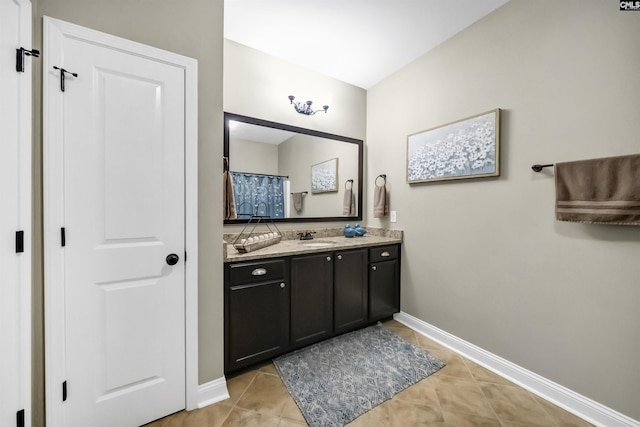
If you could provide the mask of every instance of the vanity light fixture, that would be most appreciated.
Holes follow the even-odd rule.
[[[297,101],[294,102],[295,97],[292,95],[288,96],[291,104],[293,104],[296,111],[301,114],[308,115],[312,115],[316,114],[319,110],[313,110],[311,106],[313,101],[307,101],[304,103]],[[329,107],[328,105],[324,105],[322,108],[326,114]]]

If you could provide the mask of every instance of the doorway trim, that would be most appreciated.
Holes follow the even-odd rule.
[[[185,78],[185,247],[188,258],[185,263],[185,407],[188,411],[198,407],[198,138],[197,61],[191,58],[45,16],[43,20],[43,176],[44,274],[45,278],[44,295],[46,394],[46,415],[47,425],[54,427],[62,425],[62,386],[64,367],[64,301],[63,297],[64,277],[64,252],[60,244],[60,229],[63,225],[62,149],[63,131],[61,125],[62,91],[49,91],[50,86],[58,87],[59,81],[51,68],[61,59],[56,57],[65,37],[90,40],[93,44],[116,45],[142,56],[153,57],[183,69]]]

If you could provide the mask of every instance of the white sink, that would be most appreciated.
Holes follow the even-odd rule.
[[[312,247],[328,247],[333,246],[337,243],[334,242],[326,241],[300,241],[299,244],[303,246]]]

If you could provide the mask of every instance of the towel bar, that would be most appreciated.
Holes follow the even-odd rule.
[[[543,168],[549,167],[553,167],[555,165],[553,164],[547,164],[543,165],[539,164],[536,164],[531,166],[532,170],[536,172],[541,172]]]
[[[303,195],[307,195],[309,193],[306,191],[300,193]],[[292,195],[295,193],[290,193]]]

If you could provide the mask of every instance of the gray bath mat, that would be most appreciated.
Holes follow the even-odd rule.
[[[343,426],[408,387],[423,379],[442,368],[445,364],[423,349],[417,347],[380,325],[376,325],[328,340],[274,359],[274,363],[284,383],[310,426],[315,427]]]

